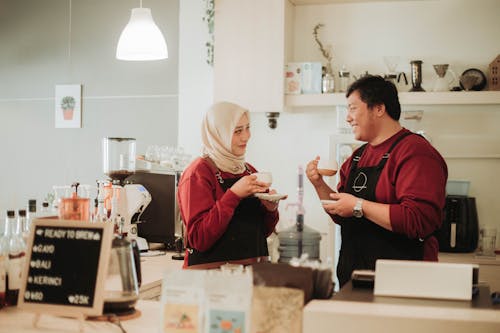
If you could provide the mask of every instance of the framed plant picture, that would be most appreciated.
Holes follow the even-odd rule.
[[[56,85],[55,90],[55,128],[81,128],[81,85]]]

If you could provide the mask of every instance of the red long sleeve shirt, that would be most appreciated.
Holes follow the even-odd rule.
[[[214,244],[224,233],[233,215],[235,209],[239,204],[241,199],[229,189],[224,192],[215,175],[213,167],[204,158],[199,158],[192,163],[188,167],[184,172],[179,182],[177,193],[180,211],[186,230],[186,236],[190,246],[202,252],[211,248]],[[274,229],[279,219],[279,215],[278,210],[271,212],[267,211],[263,205],[262,208],[266,213],[264,222],[266,227],[266,237],[270,235]],[[221,171],[222,179],[237,178],[248,174],[233,174]],[[255,168],[248,164],[250,171],[256,172]],[[186,254],[183,268],[187,266],[187,256]]]
[[[375,190],[376,199],[378,203],[390,204],[390,221],[393,232],[406,235],[410,238],[425,238],[441,226],[443,217],[443,210],[445,203],[445,188],[448,174],[446,162],[435,148],[425,139],[418,135],[410,135],[397,144],[393,150],[381,174]],[[382,156],[387,152],[394,141],[408,129],[403,129],[392,137],[377,146],[368,145],[365,150],[359,162],[358,167],[374,166],[380,162]],[[430,237],[424,241],[424,260],[437,261],[439,246],[436,237]],[[344,188],[352,162],[352,155],[342,166],[340,172],[340,182],[338,186],[338,192],[344,192]]]

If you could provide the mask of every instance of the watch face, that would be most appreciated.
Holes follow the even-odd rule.
[[[358,200],[355,205],[353,209],[353,216],[357,218],[359,218],[363,216],[362,205],[362,200]]]

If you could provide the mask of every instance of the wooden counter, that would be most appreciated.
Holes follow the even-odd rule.
[[[36,314],[26,311],[22,311],[16,307],[10,307],[0,310],[0,332],[4,333],[38,333],[42,332],[73,333],[78,333],[80,328],[78,320],[71,318],[59,317],[51,315],[41,315],[37,328],[32,325]],[[122,321],[122,325],[127,333],[159,332],[158,327],[160,320],[160,303],[155,301],[151,301],[139,300],[136,307],[141,311],[141,315],[135,319]],[[83,323],[83,333],[106,332],[120,332],[119,327],[113,323],[102,321],[85,320]]]
[[[182,268],[183,261],[171,259],[173,253],[169,252],[161,256],[141,257],[141,261],[142,283],[140,289],[140,299],[135,307],[140,310],[141,314],[138,318],[131,320],[123,321],[122,324],[127,333],[141,332],[157,332],[160,319],[160,303],[152,300],[159,300],[161,293],[161,285],[164,274],[169,271]],[[79,332],[79,323],[76,319],[59,317],[51,315],[41,315],[38,327],[33,327],[34,313],[20,310],[18,307],[7,307],[0,310],[0,332],[14,332],[18,333],[39,332]],[[116,325],[109,322],[87,320],[83,322],[84,333],[101,332],[120,332],[120,330]]]
[[[349,283],[331,300],[313,300],[304,308],[303,317],[303,332],[329,333],[333,330],[344,333],[354,332],[389,333],[403,332],[408,333],[452,332],[457,333],[482,332],[500,332],[500,305],[492,306],[488,286],[480,287],[480,293],[471,301],[451,301],[374,296],[372,289],[356,289]]]
[[[471,302],[463,301],[443,301],[374,296],[371,289],[354,289],[348,284],[331,300],[313,300],[305,306],[303,314],[303,333],[329,333],[334,330],[345,333],[352,332],[392,333],[401,332],[419,333],[446,332],[460,333],[477,332],[500,332],[500,304],[492,308],[487,285],[481,287],[480,296]],[[171,260],[172,252],[165,255],[153,257],[141,257],[143,282],[140,291],[140,299],[135,307],[141,311],[141,316],[132,320],[123,321],[122,324],[127,333],[144,332],[158,332],[159,328],[161,303],[145,299],[158,299],[161,293],[161,281],[166,271],[182,268],[182,261]],[[46,332],[79,332],[79,324],[77,320],[49,315],[42,315],[38,327],[33,327],[32,322],[35,317],[33,313],[22,311],[16,307],[0,309],[0,333],[15,332],[23,333]],[[100,332],[121,332],[118,327],[112,323],[87,320],[83,322],[84,333]],[[464,256],[456,259],[463,263]]]
[[[142,283],[139,292],[140,292],[139,299],[150,300],[158,300],[161,294],[161,283],[165,273],[171,270],[175,270],[182,269],[183,261],[181,260],[174,260],[172,259],[173,252],[168,252],[164,255],[147,257],[141,256],[141,267]]]
[[[439,252],[439,262],[475,264],[479,265],[479,282],[483,282],[488,285],[492,291],[500,291],[500,256],[496,254],[496,257],[480,257],[475,255],[475,253],[447,253]]]

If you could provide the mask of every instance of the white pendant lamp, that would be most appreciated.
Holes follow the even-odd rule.
[[[116,52],[116,58],[120,60],[140,61],[157,60],[168,58],[168,49],[163,35],[153,19],[149,8],[142,8],[142,0],[140,4],[141,8],[132,8],[130,20],[122,32],[119,39]]]

